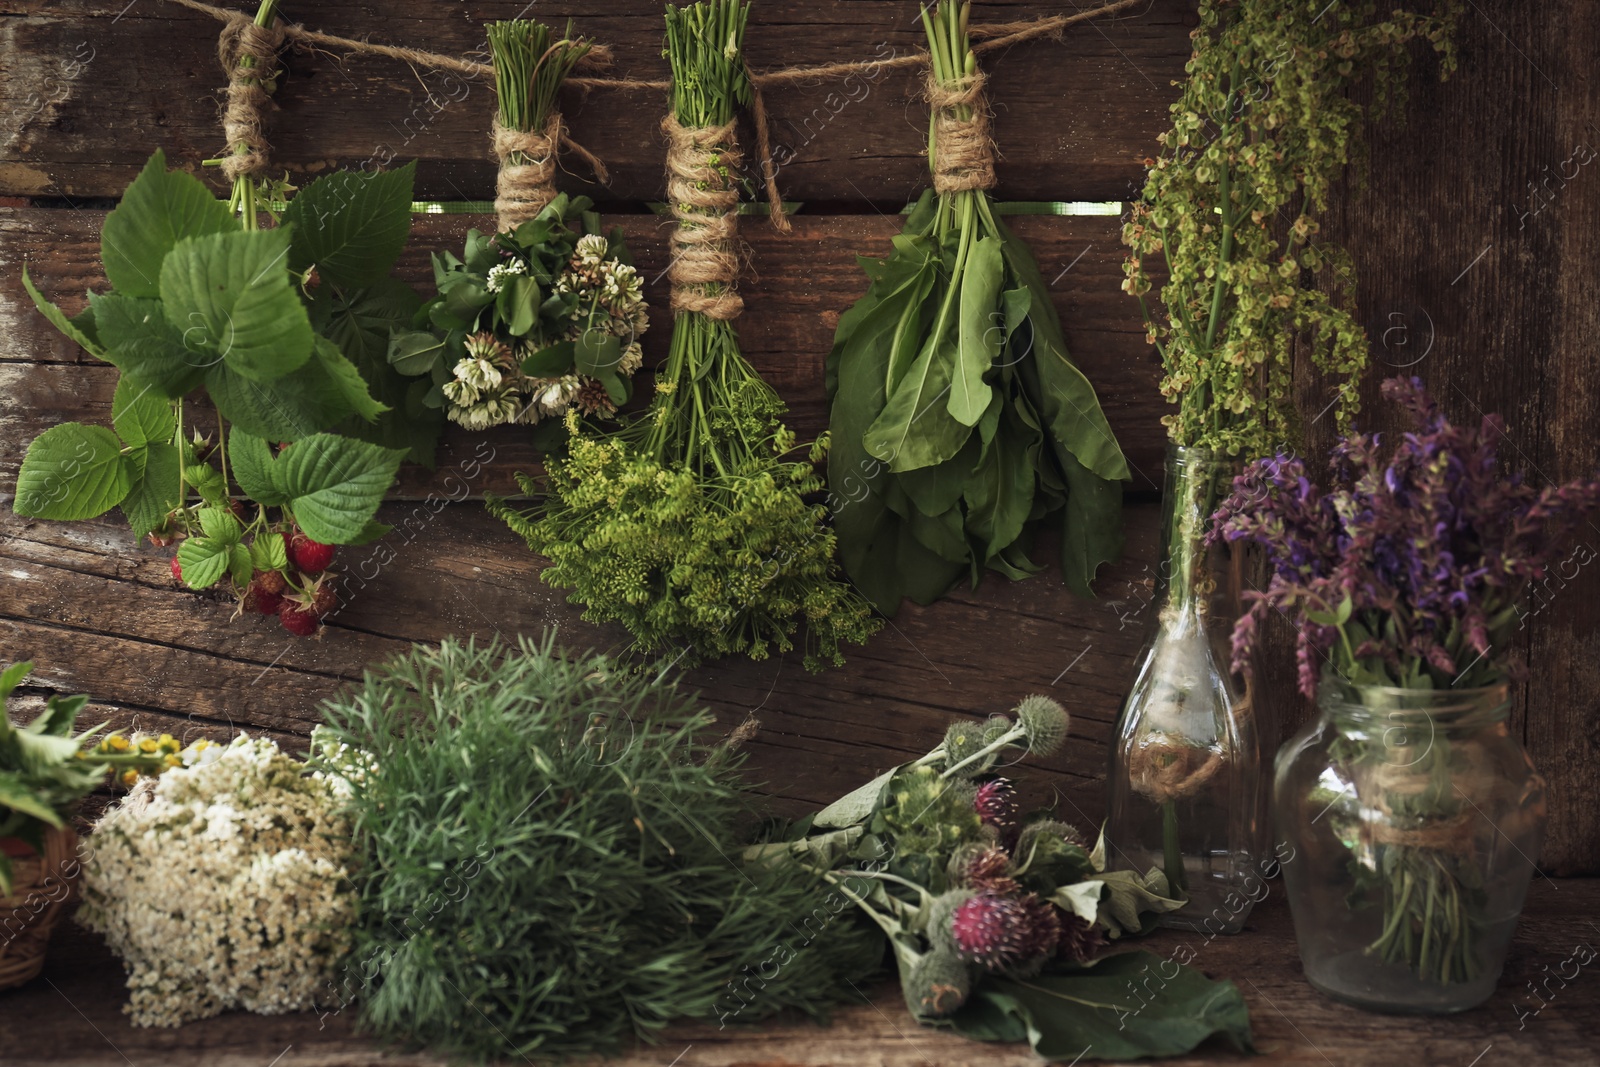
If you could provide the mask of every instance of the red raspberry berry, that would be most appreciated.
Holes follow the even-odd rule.
[[[312,636],[321,629],[321,621],[315,613],[292,601],[283,601],[279,611],[279,619],[284,628],[296,636]]]
[[[299,570],[308,575],[318,574],[327,568],[332,562],[336,547],[316,542],[297,530],[290,539],[288,546],[289,558]]]

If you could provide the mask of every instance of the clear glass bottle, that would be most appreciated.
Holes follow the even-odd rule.
[[[1228,544],[1204,545],[1212,514],[1230,489],[1237,463],[1203,449],[1168,445],[1162,532],[1162,571],[1156,578],[1154,632],[1141,654],[1135,681],[1122,709],[1114,737],[1108,781],[1108,860],[1118,867],[1162,870],[1175,894],[1187,897],[1187,906],[1162,918],[1163,924],[1212,934],[1238,932],[1263,892],[1264,805],[1259,746],[1249,683],[1231,670],[1231,630],[1240,613],[1241,558]]]
[[[1469,1009],[1494,992],[1538,854],[1546,815],[1545,783],[1508,725],[1509,689],[1438,690],[1359,686],[1325,677],[1319,694],[1320,716],[1286,744],[1275,760],[1274,811],[1280,833],[1292,849],[1282,867],[1305,975],[1312,985],[1338,1000],[1378,1012],[1439,1014]]]

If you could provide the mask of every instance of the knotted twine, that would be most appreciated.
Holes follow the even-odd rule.
[[[661,123],[667,138],[668,203],[677,224],[671,239],[672,258],[668,273],[673,311],[699,312],[714,320],[733,320],[743,311],[743,299],[733,290],[740,270],[736,246],[739,196],[733,178],[742,160],[733,121],[721,126],[685,127],[670,112]]]
[[[283,24],[279,19],[270,28],[261,26],[239,14],[226,22],[218,40],[218,58],[228,79],[227,97],[222,122],[226,143],[220,168],[228,181],[263,173],[269,165],[270,146],[264,132],[264,115],[273,106],[270,94],[277,72],[277,55],[285,40]]]
[[[491,139],[494,152],[499,164],[495,205],[499,232],[505,232],[538,215],[558,194],[554,185],[558,151],[563,147],[589,164],[600,184],[609,184],[609,173],[601,160],[569,137],[559,110],[553,108],[543,130],[518,131],[502,125],[497,115],[493,121]]]
[[[970,190],[987,190],[995,187],[995,146],[991,134],[991,119],[984,91],[986,76],[978,70],[949,85],[942,85],[931,69],[927,75],[926,97],[934,112],[934,148],[933,171],[934,189],[940,195]]]

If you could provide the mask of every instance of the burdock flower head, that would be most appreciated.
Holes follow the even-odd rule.
[[[1383,384],[1384,397],[1404,407],[1412,427],[1383,458],[1378,436],[1350,435],[1332,450],[1330,488],[1325,491],[1309,479],[1301,459],[1283,455],[1255,461],[1234,482],[1234,491],[1215,516],[1213,537],[1257,543],[1264,549],[1272,575],[1266,591],[1245,594],[1253,603],[1234,631],[1235,667],[1245,670],[1260,620],[1275,609],[1297,621],[1300,689],[1313,696],[1323,664],[1351,683],[1408,687],[1472,687],[1497,683],[1516,668],[1507,657],[1530,584],[1543,580],[1583,520],[1600,502],[1600,479],[1535,489],[1518,473],[1503,477],[1497,449],[1505,431],[1498,416],[1486,416],[1478,427],[1456,427],[1448,421],[1417,379],[1393,379]]]

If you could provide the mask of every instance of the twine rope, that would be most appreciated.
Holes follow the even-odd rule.
[[[928,53],[919,50],[883,59],[839,62],[751,73],[752,107],[765,182],[774,225],[787,231],[777,187],[762,89],[865,73],[929,68]],[[299,46],[319,45],[352,53],[387,56],[417,66],[453,71],[469,77],[493,79],[492,65],[443,54],[342,37],[310,30],[299,24],[283,23],[269,31]],[[1123,11],[1145,0],[1113,0],[1088,9],[1030,20],[971,25],[972,52],[982,54],[1039,39],[1062,39],[1065,30],[1074,24]],[[959,186],[966,188],[992,188],[993,146],[988,133],[987,109],[974,108],[974,121],[950,124],[954,132],[935,130],[939,144],[935,162],[936,184],[941,156],[953,166],[965,160],[970,164],[981,149],[973,142],[981,135],[989,156],[989,185]],[[671,89],[670,80],[582,76],[566,78],[564,84],[581,90],[662,91]],[[255,24],[238,12],[196,0],[170,1],[228,24]],[[950,181],[982,181],[986,172],[980,164],[975,170],[950,175]],[[597,67],[609,64],[612,54],[598,46],[585,58]],[[271,101],[254,97],[257,135],[264,106]],[[593,164],[599,162],[563,135],[561,144],[573,148]],[[231,114],[236,83],[230,66],[229,108]],[[947,156],[946,136],[955,137],[955,156]],[[974,131],[970,122],[980,122],[982,129]],[[930,103],[939,98],[930,91]],[[238,30],[241,39],[248,31]],[[265,163],[264,147],[260,167]],[[965,92],[965,87],[949,91]]]
[[[502,125],[497,115],[493,121],[491,141],[499,166],[495,207],[500,232],[512,229],[536,215],[557,196],[554,183],[558,149],[563,148],[585,161],[602,184],[609,183],[609,173],[601,160],[569,136],[559,111],[552,111],[543,130],[519,131]]]
[[[723,126],[689,127],[681,125],[671,113],[661,123],[667,138],[668,201],[677,224],[671,239],[671,264],[668,275],[673,310],[699,312],[712,319],[733,320],[743,311],[743,301],[735,290],[740,261],[735,247],[738,225],[738,193],[731,176],[742,161],[733,121]]]
[[[935,191],[940,194],[993,188],[996,183],[995,166],[995,147],[991,134],[991,119],[984,91],[987,76],[978,71],[949,86],[941,85],[930,69],[927,78],[926,96],[935,114],[935,124],[933,173]]]
[[[218,38],[218,59],[228,79],[227,98],[222,121],[226,143],[221,169],[228,181],[265,171],[269,165],[270,145],[265,135],[264,115],[273,106],[268,88],[276,77],[278,52],[285,39],[284,26],[260,27],[252,20],[240,16],[227,21]]]

